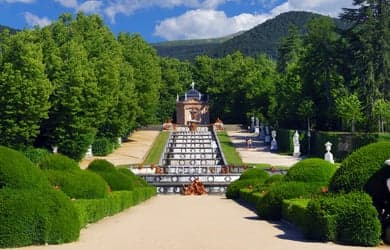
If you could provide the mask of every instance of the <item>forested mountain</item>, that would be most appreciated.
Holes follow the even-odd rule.
[[[238,51],[248,56],[253,56],[259,54],[266,54],[275,59],[280,39],[288,34],[288,27],[291,25],[295,25],[303,35],[306,31],[306,24],[314,17],[322,16],[321,15],[308,12],[296,12],[294,11],[281,14],[276,17],[265,22],[244,33],[222,39],[211,39],[197,40],[196,44],[192,40],[187,42],[183,41],[167,42],[152,44],[156,49],[160,56],[173,57],[181,60],[186,59],[191,60],[200,55],[207,55],[213,57],[222,57],[235,52]],[[335,21],[338,27],[343,27],[342,23],[338,20]]]
[[[209,51],[212,51],[220,45],[229,40],[244,33],[245,32],[239,32],[234,34],[227,36],[219,38],[207,39],[181,40],[175,41],[170,41],[152,44],[153,47],[157,49],[159,56],[166,57],[173,57],[182,60],[195,58],[197,55],[208,54]]]
[[[5,29],[11,30],[10,31],[11,33],[15,33],[17,30],[6,26],[0,25],[0,32],[1,32]]]

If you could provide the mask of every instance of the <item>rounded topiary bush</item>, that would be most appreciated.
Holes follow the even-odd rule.
[[[365,193],[361,192],[352,192],[347,194],[343,194],[320,196],[310,201],[307,207],[307,216],[305,235],[310,239],[326,241],[334,241],[346,244],[353,245],[374,246],[379,245],[381,233],[381,227],[378,218],[378,214],[372,203],[371,197]]]
[[[0,190],[0,247],[16,247],[34,244],[55,243],[55,244],[78,240],[80,227],[79,222],[78,215],[71,201],[62,192],[50,188],[46,190],[32,189],[22,189],[18,190],[14,189],[4,188]]]
[[[264,179],[248,179],[240,180],[240,179],[230,183],[229,186],[228,186],[225,194],[228,199],[235,199],[239,198],[239,193],[240,189],[247,188],[252,188],[255,186],[259,186],[263,184],[264,183]]]
[[[77,162],[70,158],[64,155],[58,154],[51,154],[45,157],[45,158],[39,165],[40,168],[43,169],[59,170],[63,171],[65,170],[70,171],[75,170],[79,170],[80,168]]]
[[[330,184],[330,191],[343,192],[360,191],[364,190],[370,194],[375,201],[377,195],[381,196],[388,193],[386,186],[386,176],[382,174],[378,174],[378,172],[385,171],[384,161],[390,158],[390,142],[378,142],[363,147],[354,152],[350,155],[342,162],[340,167],[336,172],[333,177]]]
[[[269,173],[261,169],[255,168],[250,168],[243,172],[240,177],[240,180],[251,179],[262,179],[264,180],[269,177]]]
[[[115,166],[111,163],[106,160],[100,159],[96,159],[98,160],[94,160],[89,164],[88,169],[88,170],[95,171],[114,172],[116,171],[116,170]]]
[[[51,154],[47,149],[39,148],[28,148],[23,152],[26,157],[32,162],[35,164],[40,164],[47,156]]]
[[[0,147],[0,188],[28,189],[33,189],[37,188],[40,189],[44,188],[48,188],[50,185],[45,175],[29,160],[21,153],[14,150],[1,146]]]
[[[290,199],[294,198],[311,196],[313,194],[321,193],[321,189],[317,183],[293,182],[282,182],[275,185],[271,185],[268,191],[264,196],[261,201],[256,208],[256,212],[259,217],[266,219],[277,220],[281,219],[282,207],[282,203],[284,199]]]
[[[100,160],[95,160],[89,164],[88,169],[89,170],[94,172],[101,176],[108,184],[110,187],[112,191],[127,190],[133,190],[134,186],[132,178],[127,174],[122,173],[116,169],[116,167],[108,161],[99,159]]]
[[[284,179],[288,181],[315,182],[320,183],[327,185],[336,171],[337,169],[335,165],[329,162],[322,159],[316,158],[309,158],[311,159],[306,159],[299,162],[293,165],[288,171]]]
[[[143,179],[143,178],[136,175],[130,170],[125,168],[119,168],[118,171],[123,174],[128,176],[132,181],[134,188],[150,187],[150,186],[147,181]]]
[[[68,197],[78,199],[92,199],[103,198],[108,195],[108,185],[102,177],[97,174],[90,171],[81,170],[75,171],[44,170],[44,172],[53,186],[55,186],[64,192]]]
[[[280,174],[274,174],[270,176],[264,181],[265,186],[266,185],[270,185],[274,183],[282,182],[284,179],[284,175]]]

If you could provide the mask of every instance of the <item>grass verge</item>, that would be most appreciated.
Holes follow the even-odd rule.
[[[159,161],[162,153],[163,153],[164,148],[169,137],[169,131],[162,131],[157,137],[154,142],[152,147],[148,153],[148,154],[143,163],[144,165],[157,164],[158,164]]]
[[[217,134],[223,153],[227,162],[227,164],[231,165],[235,165],[242,166],[243,164],[242,160],[239,155],[232,143],[226,132],[222,131],[224,132],[218,132]]]

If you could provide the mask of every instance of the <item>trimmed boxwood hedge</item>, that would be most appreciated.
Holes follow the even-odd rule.
[[[314,199],[309,202],[307,208],[307,227],[304,231],[305,235],[310,239],[326,241],[334,241],[351,245],[374,246],[380,244],[381,226],[378,218],[378,214],[372,203],[371,197],[365,193],[361,192],[353,192],[347,194],[323,196]]]
[[[384,177],[376,174],[384,168],[384,161],[390,158],[390,142],[377,142],[379,143],[374,143],[361,148],[353,153],[344,160],[332,179],[330,186],[330,190],[336,192],[367,191],[375,200],[377,193],[378,195],[384,191],[387,191]]]
[[[332,177],[337,169],[335,165],[329,162],[322,159],[316,158],[310,158],[301,161],[293,165],[288,171],[284,179],[286,181],[290,181],[313,182],[322,183],[327,186]]]
[[[133,179],[135,179],[128,174],[125,174],[120,171],[118,171],[114,165],[107,161],[105,160],[99,159],[91,162],[88,167],[88,170],[92,171],[96,173],[102,177],[108,184],[110,187],[112,191],[129,190],[133,190],[134,188]]]
[[[282,217],[288,221],[293,224],[302,231],[304,232],[306,231],[308,227],[307,222],[308,221],[307,216],[307,208],[308,204],[310,201],[310,199],[294,198],[293,199],[289,199],[283,200],[282,207]]]
[[[261,185],[264,183],[264,179],[248,179],[240,180],[240,179],[230,183],[229,186],[228,186],[225,194],[228,199],[238,199],[239,197],[239,193],[240,189],[257,186],[257,185]]]
[[[253,168],[249,168],[241,174],[239,179],[241,180],[252,179],[262,179],[264,180],[268,178],[270,174],[262,169]]]
[[[321,184],[315,183],[293,182],[281,182],[276,185],[272,185],[269,190],[264,196],[261,201],[256,208],[256,212],[260,218],[268,219],[273,220],[277,220],[281,219],[282,211],[282,203],[284,199],[288,199],[302,197],[309,197],[315,194],[319,194],[321,191]]]
[[[246,202],[254,208],[256,207],[259,202],[261,202],[261,200],[264,196],[264,193],[255,192],[251,189],[243,188],[245,189],[240,189],[239,194],[239,198]]]
[[[121,173],[126,175],[130,178],[131,178],[134,188],[143,187],[150,187],[150,186],[147,182],[147,181],[143,179],[143,178],[136,175],[130,170],[125,168],[118,168],[118,171]]]
[[[113,152],[114,148],[114,144],[110,139],[106,138],[96,138],[92,145],[92,151],[93,155],[98,156],[105,156]]]
[[[271,184],[280,182],[284,181],[284,175],[280,174],[274,174],[270,176],[264,181],[265,186],[266,185],[271,185]]]
[[[78,239],[80,226],[77,212],[69,198],[60,191],[50,188],[45,190],[33,189],[14,189],[4,188],[0,190],[0,247],[16,247],[34,244],[40,244],[49,243],[56,244],[74,241]]]
[[[64,155],[60,154],[50,154],[45,157],[43,161],[38,166],[42,169],[46,169],[66,171],[79,170],[80,168],[77,162],[70,158]]]
[[[28,189],[42,189],[49,188],[50,184],[47,179],[45,175],[30,161],[21,153],[6,147],[0,146],[0,188]]]
[[[103,198],[108,195],[108,185],[102,177],[97,174],[90,171],[81,170],[73,171],[44,170],[44,172],[53,186],[55,186],[62,190],[63,192],[71,198],[80,199],[84,199]]]
[[[112,215],[137,204],[156,195],[156,187],[148,187],[146,188],[141,188],[131,191],[115,191],[110,193],[107,198],[101,199],[84,199],[76,200],[74,204],[78,212],[80,221],[82,227],[86,226],[88,223],[92,223],[97,221],[107,216]]]

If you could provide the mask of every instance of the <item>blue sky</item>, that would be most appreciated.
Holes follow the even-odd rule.
[[[339,15],[343,7],[351,7],[352,0],[218,0],[107,0],[97,0],[93,1],[73,0],[0,0],[0,24],[20,29],[33,27],[34,25],[43,26],[48,25],[64,12],[75,13],[82,11],[88,14],[99,14],[114,33],[124,32],[139,33],[149,42],[153,42],[169,40],[194,39],[219,37],[249,29],[281,13],[294,10],[306,10],[335,17]]]

